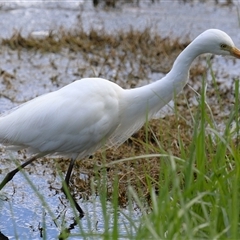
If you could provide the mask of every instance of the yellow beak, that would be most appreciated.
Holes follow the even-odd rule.
[[[231,55],[237,58],[240,58],[240,50],[238,48],[234,47],[232,49],[231,47],[230,53]]]

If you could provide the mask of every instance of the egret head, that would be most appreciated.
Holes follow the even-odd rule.
[[[205,31],[196,38],[195,41],[199,43],[199,51],[202,51],[202,53],[210,53],[218,55],[231,55],[237,58],[240,58],[240,49],[236,48],[231,38],[224,32],[220,30],[216,29],[210,29]]]

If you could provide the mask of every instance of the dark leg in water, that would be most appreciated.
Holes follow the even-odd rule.
[[[62,185],[62,190],[67,198],[72,202],[79,213],[79,215],[81,219],[84,215],[84,212],[80,206],[71,194],[69,188],[69,182],[71,175],[72,171],[76,158],[71,158],[71,161],[68,169],[67,172],[65,179]]]
[[[80,215],[80,219],[81,218],[84,216],[84,212],[83,211],[76,201],[72,196],[69,190],[69,182],[74,163],[76,159],[72,158],[66,175],[65,180],[63,183],[62,189],[64,193],[68,199],[71,198],[73,202]],[[41,153],[39,153],[31,158],[27,161],[15,169],[8,173],[1,183],[0,184],[0,190],[13,178],[15,174],[38,158],[42,157],[47,154]]]
[[[0,186],[0,190],[14,177],[14,175],[26,166],[33,162],[35,160],[40,157],[42,157],[47,154],[39,153],[41,154],[38,154],[34,156],[24,163],[12,171],[8,173],[1,183]]]

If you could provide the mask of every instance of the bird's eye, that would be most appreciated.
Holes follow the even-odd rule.
[[[227,45],[225,44],[220,44],[220,47],[224,49],[228,48],[227,47]]]

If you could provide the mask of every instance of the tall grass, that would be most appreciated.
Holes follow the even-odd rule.
[[[206,104],[204,86],[199,103],[199,108],[195,116],[195,122],[193,130],[192,143],[188,150],[184,149],[179,138],[180,150],[185,159],[179,159],[169,154],[168,161],[164,161],[164,167],[161,165],[160,179],[165,179],[159,182],[160,188],[158,194],[152,189],[151,194],[152,210],[150,214],[144,213],[143,216],[141,226],[136,235],[136,239],[238,239],[240,230],[240,210],[239,205],[240,189],[239,185],[240,181],[240,151],[238,139],[239,135],[238,119],[239,113],[239,81],[235,82],[235,105],[228,119],[225,123],[225,129],[223,133],[213,128],[212,119],[208,114]],[[139,202],[143,212],[144,208],[134,190],[132,190],[135,201]],[[231,126],[235,120],[234,129]]]

